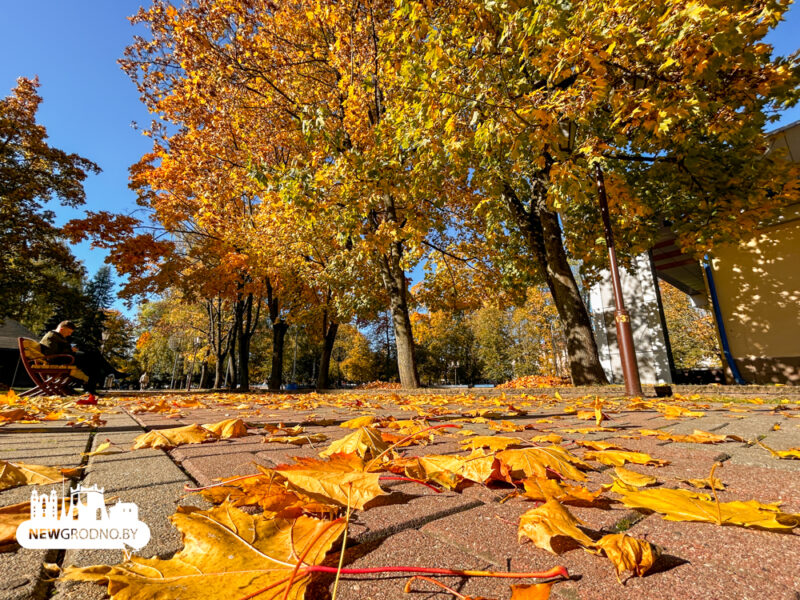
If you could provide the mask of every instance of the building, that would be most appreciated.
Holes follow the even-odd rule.
[[[665,227],[649,255],[637,257],[633,274],[621,270],[626,306],[631,313],[638,362],[643,383],[669,382],[664,373],[664,361],[669,359],[669,336],[660,313],[656,280],[661,279],[689,295],[696,305],[713,310],[727,383],[769,384],[774,383],[800,385],[800,202],[784,208],[781,215],[752,232],[746,232],[740,242],[718,247],[704,264],[682,253],[669,229]],[[619,359],[613,327],[613,297],[605,281],[590,290],[600,354],[610,378],[620,382]],[[785,149],[789,160],[800,163],[800,120],[769,133],[773,149]],[[653,330],[652,335],[642,335],[643,330]]]

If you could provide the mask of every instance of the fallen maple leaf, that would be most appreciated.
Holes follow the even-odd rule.
[[[661,553],[660,548],[645,540],[629,536],[623,533],[605,535],[594,544],[611,560],[615,567],[618,581],[621,572],[630,571],[641,578],[654,565]]]
[[[622,482],[635,487],[643,487],[657,483],[657,479],[655,477],[638,473],[620,466],[615,466],[614,470],[617,476]]]
[[[608,442],[601,441],[581,440],[576,440],[573,442],[577,445],[595,450],[624,450],[623,448],[615,444]]]
[[[586,460],[594,460],[603,464],[614,466],[621,466],[627,463],[646,465],[663,466],[669,464],[670,461],[656,459],[645,453],[629,451],[607,450],[599,451],[586,451],[583,456]]]
[[[757,443],[765,449],[769,451],[772,456],[783,459],[800,459],[800,447],[790,448],[786,450],[775,450],[767,446],[760,441]]]
[[[601,495],[603,490],[593,492],[582,486],[576,486],[559,482],[553,479],[537,478],[530,478],[523,481],[525,491],[523,495],[528,498],[539,501],[545,501],[549,498],[553,498],[562,503],[583,505],[595,503]]]
[[[214,433],[217,437],[225,439],[245,437],[248,433],[246,424],[240,419],[229,419],[211,424],[204,424],[202,427]]]
[[[371,425],[375,421],[375,417],[372,415],[366,415],[360,417],[354,418],[340,424],[340,427],[346,428],[357,429],[361,427]]]
[[[485,447],[492,451],[496,451],[503,450],[510,446],[520,446],[525,445],[526,441],[520,438],[505,436],[475,436],[461,442],[462,448],[473,450]]]
[[[324,521],[305,516],[292,520],[249,515],[227,503],[205,511],[190,507],[181,507],[170,519],[183,536],[184,547],[170,559],[134,557],[116,566],[100,565],[81,567],[70,566],[63,570],[62,580],[108,582],[108,593],[113,600],[150,600],[154,598],[209,598],[224,600],[255,596],[259,591],[270,592],[265,598],[303,599],[311,575],[307,567],[321,563],[328,551],[345,529],[344,520]]]
[[[525,512],[520,518],[518,534],[519,538],[528,538],[538,547],[546,550],[557,555],[551,544],[556,537],[567,537],[584,546],[591,546],[593,542],[578,526],[584,524],[575,517],[562,505],[555,499],[550,498],[541,506]]]
[[[703,479],[682,479],[678,481],[699,489],[708,489],[725,490],[726,488],[719,478],[714,477],[713,479],[711,477]]]
[[[626,507],[647,509],[663,515],[664,519],[675,521],[697,521],[781,531],[790,530],[800,525],[800,515],[780,512],[779,504],[763,504],[754,500],[719,503],[714,502],[710,496],[688,490],[663,488],[640,490],[616,481],[611,489],[622,496],[621,501]]]
[[[64,480],[65,476],[70,477],[72,474],[69,469],[40,465],[33,465],[19,462],[13,463],[0,460],[0,490],[3,490],[24,485],[40,485],[58,483]]]
[[[265,436],[262,441],[264,443],[279,443],[297,445],[297,446],[313,443],[320,443],[328,440],[328,435],[321,433],[314,434],[310,434],[294,436]]]
[[[379,474],[365,471],[365,462],[354,454],[340,454],[333,455],[327,460],[303,457],[295,457],[297,464],[280,466],[273,470],[287,479],[290,485],[313,498],[328,503],[332,502],[338,505],[363,510],[365,504],[376,497],[387,493],[379,486]]]
[[[537,477],[546,478],[549,469],[564,478],[579,481],[585,481],[587,477],[572,464],[574,463],[591,471],[591,467],[558,445],[544,448],[531,448],[504,450],[496,455],[501,464],[501,472],[513,479],[522,479],[528,477]]]
[[[30,518],[30,502],[25,502],[0,508],[0,552],[6,552],[16,549],[16,531],[19,525]]]
[[[323,457],[329,457],[335,454],[341,453],[346,454],[356,454],[364,459],[369,455],[374,458],[385,451],[390,447],[384,441],[379,431],[371,426],[362,426],[350,434],[332,443],[323,451],[319,455]]]
[[[100,444],[94,451],[90,452],[82,453],[82,456],[88,456],[104,455],[120,453],[125,451],[118,448],[112,448],[113,443],[107,440]]]
[[[544,434],[533,436],[530,441],[535,443],[539,443],[560,444],[563,440],[562,436],[552,433]]]
[[[133,449],[150,448],[160,448],[165,449],[187,444],[203,443],[216,440],[217,438],[216,434],[196,424],[192,424],[186,426],[161,430],[154,430],[138,436],[134,439],[134,444]]]

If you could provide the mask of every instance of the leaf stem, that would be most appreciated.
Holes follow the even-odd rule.
[[[718,525],[722,525],[721,513],[721,509],[719,501],[717,495],[713,477],[714,473],[717,468],[722,466],[722,462],[716,462],[712,467],[709,477],[709,481],[712,492],[716,503],[717,509],[717,519]]]
[[[463,570],[439,568],[404,566],[393,566],[366,568],[344,568],[340,570],[343,575],[376,574],[401,572],[406,573],[419,573],[445,575],[463,577],[520,578],[518,579],[528,578],[551,579],[559,577],[569,578],[568,569],[560,565],[545,571],[524,573],[520,572],[513,572],[509,573],[475,570]],[[315,572],[336,573],[339,569],[322,565],[311,565],[303,569],[304,572]]]
[[[342,544],[340,552],[338,567],[332,594],[332,600],[336,600],[338,587],[344,559],[346,547],[349,522],[351,511],[351,502],[352,482],[350,482],[348,490],[347,505],[347,509],[345,521],[345,525]]]

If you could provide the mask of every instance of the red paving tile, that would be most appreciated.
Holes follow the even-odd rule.
[[[657,515],[645,516],[629,530],[632,535],[642,536],[665,547],[666,556],[650,575],[618,583],[609,560],[575,548],[556,556],[517,539],[518,516],[536,505],[520,498],[499,502],[511,490],[468,485],[459,491],[436,494],[418,484],[384,484],[393,494],[375,500],[366,511],[354,513],[349,531],[350,543],[357,546],[348,553],[349,566],[414,565],[523,571],[543,570],[562,563],[570,569],[574,579],[554,585],[552,597],[566,600],[667,599],[759,599],[798,600],[794,590],[800,589],[800,535],[788,535],[703,524],[666,522]],[[727,408],[705,408],[705,418],[669,420],[656,411],[615,412],[611,404],[609,425],[618,431],[566,434],[561,429],[594,425],[562,412],[564,405],[529,398],[507,400],[518,406],[530,402],[528,415],[500,419],[537,428],[516,433],[494,432],[484,423],[460,423],[481,435],[515,435],[524,439],[551,430],[569,439],[603,439],[672,462],[668,467],[630,466],[635,471],[655,475],[666,487],[678,487],[677,478],[705,477],[719,455],[747,451],[742,443],[707,445],[670,443],[652,437],[624,439],[643,428],[689,433],[694,428],[707,430],[726,424],[718,433],[758,430],[772,421],[785,421],[781,442],[796,440],[800,433],[791,429],[794,420],[770,414],[767,407],[752,407],[743,420],[733,420]],[[309,433],[325,432],[331,439],[314,447],[263,443],[259,427],[242,439],[176,448],[170,452],[199,483],[206,484],[215,478],[251,472],[253,460],[268,466],[292,462],[292,456],[316,456],[323,447],[351,432],[335,426],[307,428]],[[183,411],[180,421],[149,413],[136,415],[140,422],[153,427],[209,422],[240,416],[250,423],[299,422],[309,416],[342,421],[364,414],[389,415],[402,419],[413,418],[416,413],[392,406],[386,395],[363,396],[363,406],[355,409],[316,406],[321,397],[298,399],[307,410],[276,409],[249,398],[247,410],[237,411],[238,398],[229,406]],[[790,470],[727,462],[716,473],[730,488],[719,495],[721,501],[755,498],[765,502],[783,500],[785,510],[800,511],[800,479]],[[409,596],[402,593],[407,577],[362,576],[344,578],[337,593],[339,599],[443,598],[440,594],[419,584]],[[568,507],[592,532],[608,532],[624,517],[638,514],[613,501],[605,508]],[[508,581],[445,578],[441,579],[465,594],[508,598]],[[463,436],[437,436],[432,444],[401,449],[407,456],[460,453]],[[590,490],[611,482],[613,471],[603,467],[587,474]],[[331,579],[320,578],[306,597],[323,600],[330,596]],[[482,405],[501,411],[506,408],[489,399]],[[580,456],[584,451],[569,444],[568,448]],[[552,423],[538,423],[546,417]]]

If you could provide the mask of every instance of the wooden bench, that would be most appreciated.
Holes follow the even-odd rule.
[[[61,396],[72,395],[76,394],[74,387],[78,381],[87,381],[87,376],[74,365],[74,357],[70,354],[45,356],[42,352],[38,342],[27,338],[18,338],[19,349],[21,362],[33,383],[35,387],[24,392],[20,396],[43,396],[48,395]],[[55,360],[56,364],[49,362]]]

